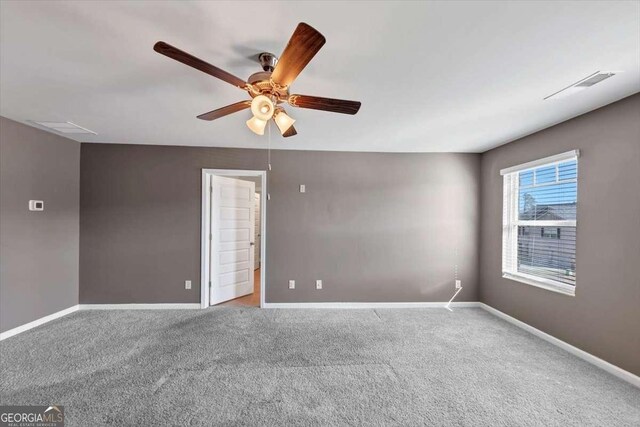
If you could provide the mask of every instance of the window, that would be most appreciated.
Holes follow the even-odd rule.
[[[576,277],[576,247],[578,150],[501,170],[504,180],[503,221],[503,252],[502,269],[503,277],[571,295],[575,295]]]

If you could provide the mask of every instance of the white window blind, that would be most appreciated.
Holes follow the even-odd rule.
[[[504,183],[503,216],[503,248],[502,267],[503,277],[572,295],[575,295],[576,277],[576,249],[578,150],[573,151],[502,170]]]

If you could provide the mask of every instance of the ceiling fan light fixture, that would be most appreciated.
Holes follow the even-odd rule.
[[[315,29],[306,23],[299,23],[279,59],[270,53],[263,53],[258,57],[263,70],[252,74],[246,81],[232,74],[162,41],[158,41],[153,48],[156,52],[234,86],[246,92],[251,98],[198,115],[197,119],[210,121],[251,108],[253,117],[245,123],[257,135],[264,135],[267,123],[273,118],[285,139],[298,134],[293,124],[295,120],[286,114],[280,105],[286,103],[294,107],[353,115],[359,111],[361,102],[297,94],[289,95],[289,87],[326,42],[325,37]]]
[[[264,135],[264,131],[268,121],[262,120],[254,116],[250,119],[246,121],[246,123],[249,129],[258,135]]]
[[[296,120],[287,115],[284,111],[281,110],[275,113],[274,120],[282,134],[284,135],[287,130],[294,124]]]
[[[251,106],[251,110],[255,118],[265,122],[271,119],[274,113],[274,105],[272,101],[267,96],[263,95],[259,95],[252,99]]]

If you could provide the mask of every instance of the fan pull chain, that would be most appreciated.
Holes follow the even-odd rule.
[[[272,170],[271,163],[271,120],[269,120],[268,123],[268,169],[270,171]]]
[[[267,124],[268,142],[268,157],[267,161],[268,165],[268,169],[269,173],[272,169],[271,162],[271,122],[272,120],[270,119]],[[267,200],[270,201],[270,193],[267,193]],[[268,180],[268,176],[267,174],[267,178]]]

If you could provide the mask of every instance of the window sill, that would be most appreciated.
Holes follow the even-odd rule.
[[[504,273],[503,271],[502,277],[506,279],[512,280],[547,290],[565,295],[571,296],[575,296],[575,288],[567,286],[567,288],[556,285],[552,283],[546,283],[542,281],[529,277],[522,275],[510,273]]]

